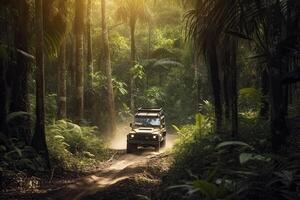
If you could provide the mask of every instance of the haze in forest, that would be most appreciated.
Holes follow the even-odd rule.
[[[300,71],[300,0],[77,0],[1,0],[0,6],[0,199],[126,199],[177,200],[181,199],[238,200],[268,199],[273,200],[299,200],[300,182],[300,93],[299,89]]]

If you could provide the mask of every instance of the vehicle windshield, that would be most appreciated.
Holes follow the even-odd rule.
[[[160,119],[155,117],[136,117],[135,120],[135,125],[140,126],[160,126]]]

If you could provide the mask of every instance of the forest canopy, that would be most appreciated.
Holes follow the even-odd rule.
[[[296,0],[102,0],[2,0],[0,10],[0,178],[12,181],[21,175],[39,177],[44,173],[52,179],[56,172],[60,175],[67,171],[84,172],[121,153],[108,144],[121,134],[125,143],[137,108],[163,108],[165,115],[167,133],[174,134],[177,139],[176,145],[170,151],[172,161],[160,186],[156,187],[153,199],[251,199],[299,199],[300,93],[299,89],[300,73],[299,63],[300,47],[300,1]],[[8,191],[11,186],[7,183],[0,187],[2,191]],[[266,196],[254,191],[259,187]],[[183,185],[179,179],[187,180]],[[262,175],[267,180],[259,180]]]

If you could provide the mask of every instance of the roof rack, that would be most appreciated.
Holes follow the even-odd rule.
[[[140,107],[140,109],[139,107],[137,112],[139,113],[141,112],[150,113],[156,113],[162,115],[163,113],[163,109],[161,108],[144,108]]]

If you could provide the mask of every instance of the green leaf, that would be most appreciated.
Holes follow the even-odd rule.
[[[246,35],[242,33],[231,30],[229,30],[225,32],[231,35],[242,39],[249,40],[253,40],[253,39]]]
[[[182,134],[180,129],[178,129],[180,128],[175,125],[172,125],[172,126],[178,134]]]
[[[241,164],[245,164],[247,162],[251,160],[260,161],[264,161],[268,162],[272,160],[271,159],[263,156],[261,155],[254,154],[250,153],[241,153],[239,157],[239,160]]]
[[[6,118],[6,122],[8,123],[12,120],[18,117],[25,117],[25,118],[29,117],[29,118],[31,117],[30,113],[21,111],[17,112],[15,112],[8,114]]]
[[[65,138],[61,135],[55,135],[54,138],[60,140],[64,140]]]
[[[254,150],[254,148],[246,143],[238,141],[226,141],[224,142],[223,142],[218,145],[217,145],[216,149],[219,149],[224,147],[233,146],[239,146],[246,147],[252,150]]]
[[[144,195],[136,195],[139,199],[144,200],[152,200],[150,198]]]
[[[215,199],[217,196],[218,190],[218,186],[215,185],[215,184],[207,182],[208,181],[202,180],[194,180],[192,184],[195,189],[197,189],[203,194],[211,199]]]
[[[95,157],[95,155],[87,151],[83,151],[83,155],[86,157],[93,158]]]
[[[16,148],[15,149],[15,150],[8,152],[4,155],[4,158],[7,160],[14,160],[18,159],[22,157],[22,153],[20,149]]]
[[[7,148],[5,146],[1,145],[0,146],[0,152],[5,152]]]

